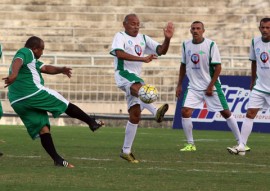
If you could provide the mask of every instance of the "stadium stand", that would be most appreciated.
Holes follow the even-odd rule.
[[[205,35],[218,43],[223,59],[223,74],[244,75],[249,75],[249,63],[247,59],[251,38],[259,34],[257,29],[258,21],[268,14],[269,1],[261,0],[219,0],[215,1],[209,0],[202,0],[198,1],[192,0],[147,0],[127,1],[111,0],[20,0],[0,0],[0,40],[4,48],[4,55],[1,66],[1,77],[6,75],[13,55],[17,49],[23,46],[26,39],[33,35],[39,36],[45,40],[45,55],[41,60],[48,64],[69,65],[74,68],[72,80],[66,79],[55,76],[45,77],[46,85],[54,89],[58,89],[66,97],[79,105],[90,113],[126,113],[124,95],[115,87],[114,82],[112,63],[112,57],[108,54],[114,34],[122,29],[122,23],[124,16],[128,13],[137,13],[141,21],[141,32],[149,35],[158,41],[163,41],[162,29],[168,21],[173,21],[175,25],[175,34],[172,40],[168,55],[145,66],[144,78],[147,83],[156,85],[160,93],[158,104],[167,101],[170,105],[169,115],[173,115],[175,108],[174,91],[178,77],[178,71],[180,59],[181,44],[183,39],[190,38],[189,28],[192,21],[201,19],[205,24],[206,30]],[[7,98],[7,93],[5,88],[0,96],[5,110],[11,112]]]

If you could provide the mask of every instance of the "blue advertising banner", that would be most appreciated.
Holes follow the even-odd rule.
[[[245,117],[250,90],[249,89],[251,77],[249,76],[220,76],[220,79],[224,93],[228,103],[229,107],[238,122],[239,127],[241,128],[242,123]],[[195,109],[192,116],[193,126],[194,129],[205,130],[230,130],[224,118],[220,114],[219,112],[209,112],[205,103],[203,109]],[[269,109],[260,111],[254,120],[254,124],[253,129],[254,132],[265,132],[270,133],[270,114]],[[181,119],[182,95],[177,102],[175,114],[173,124],[173,128],[178,129],[182,128]],[[186,77],[183,83],[183,91],[185,91],[187,87],[188,81]]]

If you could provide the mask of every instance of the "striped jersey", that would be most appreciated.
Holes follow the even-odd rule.
[[[18,101],[25,99],[34,95],[38,93],[44,86],[44,80],[41,74],[41,68],[44,64],[36,59],[35,59],[34,55],[31,49],[25,48],[20,48],[16,53],[14,57],[11,65],[9,69],[9,74],[11,74],[12,70],[12,65],[15,59],[20,58],[23,62],[23,64],[21,68],[15,81],[9,86],[8,87],[8,97],[10,101],[11,105],[12,104]]]
[[[160,44],[153,40],[149,37],[149,36],[141,34],[139,34],[135,37],[133,37],[124,32],[118,32],[114,37],[110,54],[114,56],[114,67],[115,71],[119,70],[120,71],[126,70],[139,76],[140,76],[142,68],[142,62],[140,61],[130,61],[119,59],[116,56],[115,50],[122,50],[127,53],[135,56],[144,57],[144,54],[157,54],[157,48]]]
[[[266,93],[270,94],[270,59],[269,61],[270,55],[270,42],[264,42],[262,41],[262,37],[255,37],[252,41],[250,48],[250,54],[249,59],[252,61],[256,61],[257,68],[256,73],[257,77],[256,80],[255,85],[253,88],[253,89]]]
[[[221,64],[221,60],[219,51],[217,46],[215,42],[209,39],[205,38],[204,39],[202,43],[196,44],[193,43],[192,40],[188,40],[183,42],[182,53],[182,59],[181,63],[186,65],[186,73],[189,80],[189,83],[188,88],[196,90],[206,90],[211,81],[212,77],[214,73],[214,66],[217,64]],[[216,83],[220,84],[219,79],[218,79]]]

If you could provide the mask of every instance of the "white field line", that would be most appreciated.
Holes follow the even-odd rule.
[[[180,161],[163,161],[165,160],[160,161],[144,160],[140,160],[141,163],[168,163],[166,164],[173,163],[181,163],[185,164],[189,163],[196,164],[202,164],[221,165],[227,165],[236,166],[243,165],[241,166],[259,167],[263,167],[265,168],[270,167],[269,165],[260,164],[248,163],[244,162],[242,163],[224,162],[217,162],[213,161],[205,162],[196,162],[192,161],[190,162],[184,161],[186,162]],[[82,157],[72,157],[73,159],[80,160],[99,161],[110,161],[108,162],[115,161],[119,161],[109,158],[100,158]],[[24,155],[26,156],[18,155],[19,156],[13,155],[4,155],[4,157],[15,158],[41,158],[41,156],[31,156]],[[119,157],[119,160],[122,160],[123,162],[127,162],[120,159]],[[193,169],[194,171],[197,169]],[[160,169],[162,169],[161,167]],[[190,170],[192,170],[191,168]]]
[[[22,156],[18,155],[19,156],[13,155],[5,155],[4,153],[4,157],[15,158],[41,158],[41,156],[24,156],[20,155]]]
[[[96,161],[113,161],[113,159],[100,159],[96,158],[82,157],[72,157],[75,159],[79,160],[83,160]]]
[[[201,169],[193,169],[175,168],[163,168],[159,167],[133,168],[120,167],[120,169],[128,169],[132,171],[148,170],[153,171],[162,171],[166,172],[170,171],[185,172],[193,172],[218,173],[222,174],[229,173],[235,173],[235,174],[239,173],[252,174],[256,174],[260,173],[268,175],[270,172],[268,171],[261,172],[255,171],[246,171],[230,170],[219,170]],[[105,167],[99,167],[81,166],[76,166],[76,168],[87,169],[100,169],[107,170],[111,168]],[[139,165],[137,164],[129,164],[132,165]],[[119,167],[118,168],[119,170]]]

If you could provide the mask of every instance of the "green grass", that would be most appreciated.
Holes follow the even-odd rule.
[[[18,126],[0,126],[0,150],[5,153],[0,159],[0,191],[7,191],[11,190],[26,191],[32,190],[39,191],[111,191],[115,190],[166,191],[186,190],[191,191],[223,191],[234,190],[241,191],[251,190],[266,191],[270,190],[270,183],[268,179],[270,172],[270,134],[252,133],[248,144],[252,150],[243,157],[228,154],[225,147],[235,145],[232,133],[220,131],[194,131],[194,136],[196,140],[197,152],[178,152],[185,142],[182,130],[162,129],[153,129],[139,128],[133,148],[135,155],[141,162],[137,164],[131,164],[123,160],[119,156],[124,136],[124,128],[103,128],[93,134],[85,127],[52,127],[52,133],[57,150],[65,159],[75,165],[74,169],[54,167],[52,161],[40,145],[40,140],[32,141],[26,132],[24,127]]]

